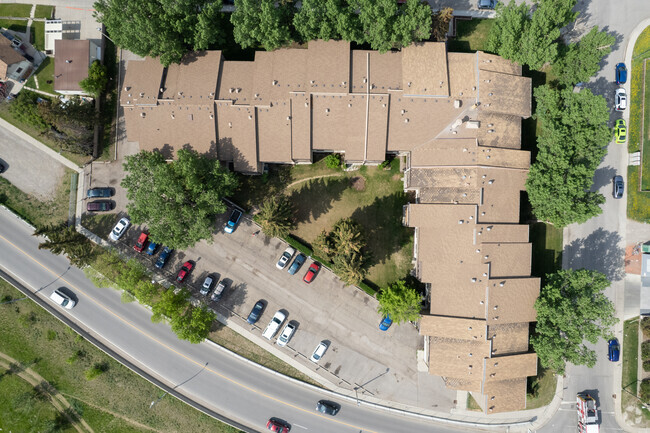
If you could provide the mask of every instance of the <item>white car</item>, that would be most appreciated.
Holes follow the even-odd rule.
[[[280,311],[277,311],[273,317],[271,321],[267,326],[262,335],[265,339],[271,340],[278,330],[286,318],[286,315]]]
[[[111,232],[109,236],[110,240],[116,241],[120,239],[123,235],[129,226],[130,224],[130,220],[125,217],[120,219]]]
[[[286,325],[281,333],[276,342],[280,347],[285,347],[289,340],[290,340],[296,329],[296,326],[290,322]]]
[[[200,290],[200,294],[204,296],[205,296],[209,293],[213,283],[213,279],[211,276],[207,276],[209,277],[206,277]]]
[[[626,93],[624,88],[618,88],[615,93],[615,109],[618,111],[624,111],[626,108],[627,104],[627,100]]]
[[[76,304],[76,302],[61,291],[57,289],[50,295],[50,299],[58,305],[64,308],[68,309],[72,309]]]
[[[296,250],[292,247],[291,248],[290,246],[285,249],[276,265],[277,268],[281,270],[284,269],[291,259],[295,253]]]
[[[325,341],[321,341],[314,351],[310,358],[311,361],[316,363],[320,360],[328,348],[329,344],[329,343]]]

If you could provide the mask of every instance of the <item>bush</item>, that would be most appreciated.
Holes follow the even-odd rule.
[[[650,379],[646,378],[641,383],[639,396],[644,402],[648,402],[650,399]]]
[[[325,159],[326,166],[331,169],[336,169],[340,168],[341,164],[341,155],[339,154],[329,154]]]
[[[647,361],[643,361],[643,370],[646,372],[650,372],[650,360],[645,360]]]
[[[103,373],[107,371],[109,366],[106,362],[102,362],[104,363],[97,363],[90,369],[85,372],[86,379],[89,381],[94,379]]]
[[[641,351],[641,356],[643,360],[650,360],[650,340],[649,340],[642,342]]]
[[[650,336],[650,317],[644,317],[641,321],[640,326],[643,332],[644,336],[645,337]]]

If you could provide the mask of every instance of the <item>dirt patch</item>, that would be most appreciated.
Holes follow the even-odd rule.
[[[351,187],[358,191],[362,191],[365,190],[366,185],[366,181],[364,177],[360,176],[358,176],[350,179],[350,181]]]
[[[392,176],[392,180],[397,181],[401,180],[402,176],[401,174],[396,174]]]

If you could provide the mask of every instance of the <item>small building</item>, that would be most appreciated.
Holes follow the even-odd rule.
[[[55,55],[55,40],[62,40],[63,28],[62,20],[60,19],[45,20],[45,53],[49,55]]]
[[[62,40],[55,40],[55,51],[56,53],[54,65],[54,90],[58,93],[66,95],[82,95],[86,94],[80,87],[79,82],[88,77],[88,70],[93,61],[99,60],[100,56],[99,47],[94,42],[87,40]]]
[[[19,53],[12,45],[11,41],[7,38],[3,36],[0,36],[0,80],[4,81],[8,79],[19,81],[24,77],[28,70],[30,70],[32,66],[31,62]]]

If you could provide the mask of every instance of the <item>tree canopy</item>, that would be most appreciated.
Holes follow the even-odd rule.
[[[79,82],[79,86],[90,95],[97,97],[103,92],[108,82],[107,69],[96,59],[91,65],[88,72],[88,77]]]
[[[185,53],[192,50],[204,50],[213,45],[223,44],[225,36],[221,23],[224,18],[221,12],[222,0],[99,0],[94,3],[95,15],[98,21],[106,26],[113,40],[117,45],[142,56],[160,57],[161,63],[165,66],[179,62]]]
[[[547,276],[547,283],[541,290],[540,296],[536,302],[537,318],[536,330],[531,340],[534,349],[544,367],[551,368],[562,374],[565,368],[566,362],[593,367],[596,361],[596,353],[585,346],[584,341],[594,344],[601,338],[607,339],[611,337],[610,327],[617,323],[614,306],[603,292],[610,284],[605,275],[597,271],[581,270],[562,270]]]
[[[598,27],[594,27],[576,43],[570,44],[566,49],[566,53],[562,56],[554,67],[557,71],[559,78],[559,83],[564,86],[572,86],[580,82],[586,82],[600,70],[600,61],[611,52],[611,47],[614,43],[616,38],[605,31],[599,31]]]
[[[386,288],[384,288],[376,295],[379,302],[378,312],[385,316],[389,316],[394,322],[399,323],[418,320],[422,307],[422,297],[415,288],[408,287],[404,279],[391,284]]]
[[[264,234],[271,237],[283,237],[288,235],[295,225],[293,221],[293,211],[291,203],[285,196],[274,196],[264,201],[261,205],[258,213],[254,218],[258,225],[259,223]]]
[[[544,85],[535,89],[534,93],[537,103],[535,116],[541,126],[541,131],[537,138],[538,152],[536,160],[532,165],[525,185],[533,211],[538,219],[550,222],[558,227],[563,227],[572,223],[581,223],[602,212],[600,206],[605,200],[603,195],[597,192],[590,191],[595,171],[606,152],[606,148],[611,138],[611,131],[608,127],[609,113],[605,99],[587,89],[575,94],[571,89],[556,90]]]
[[[222,201],[223,197],[230,195],[238,185],[234,175],[221,167],[219,161],[200,155],[193,150],[182,149],[177,152],[177,160],[167,163],[161,153],[144,151],[127,157],[124,166],[126,174],[121,184],[127,191],[127,210],[134,223],[147,225],[152,240],[175,249],[184,249],[203,239],[211,239],[215,215],[226,211],[226,206]]]
[[[293,25],[303,41],[307,41],[317,39],[327,40],[334,39],[342,39],[350,41],[362,42],[363,38],[360,21],[352,4],[346,0],[303,0],[300,8],[293,18]]]
[[[333,271],[347,284],[358,284],[362,281],[366,274],[365,262],[363,253],[366,243],[361,231],[361,226],[352,219],[346,218],[338,221],[334,226],[331,232],[323,231],[316,239],[313,243],[314,253],[333,262]]]
[[[291,33],[290,24],[293,12],[293,3],[287,2],[281,2],[276,6],[275,0],[235,0],[235,9],[230,19],[234,27],[233,33],[236,42],[243,48],[262,46],[267,50],[274,50],[288,43],[291,39]]]

